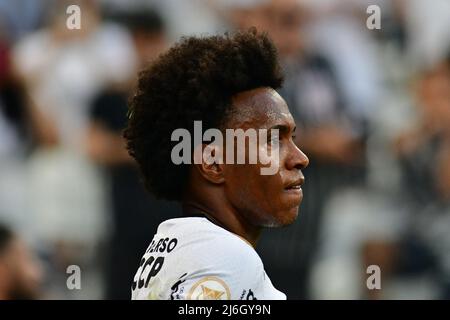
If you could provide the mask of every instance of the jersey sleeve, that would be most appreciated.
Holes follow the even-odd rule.
[[[191,250],[187,250],[175,263],[179,265],[177,278],[175,276],[168,287],[169,299],[176,300],[244,300],[257,299],[258,295],[263,293],[263,288],[266,278],[262,263],[257,254],[251,246],[235,236],[231,236],[236,239],[215,239],[215,241],[208,241],[198,245]],[[189,256],[191,261],[187,261]]]

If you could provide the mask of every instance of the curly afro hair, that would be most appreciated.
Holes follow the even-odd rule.
[[[181,200],[189,175],[189,164],[174,165],[171,159],[171,150],[178,142],[171,141],[172,132],[178,128],[187,129],[193,137],[194,120],[202,121],[203,130],[211,128],[224,128],[227,116],[231,114],[232,97],[237,93],[261,87],[279,88],[282,84],[283,78],[275,47],[266,34],[251,30],[244,32],[199,38],[195,37],[184,38],[160,57],[146,69],[140,73],[136,92],[130,101],[128,116],[128,125],[124,132],[129,153],[138,163],[147,189],[157,197],[169,200]]]

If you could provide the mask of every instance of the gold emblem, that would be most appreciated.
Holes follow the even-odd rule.
[[[196,283],[192,287],[188,294],[187,299],[192,300],[230,300],[230,292],[228,287],[224,281],[219,278],[215,277],[205,277],[200,280]]]

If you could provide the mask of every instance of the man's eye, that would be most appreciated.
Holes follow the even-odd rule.
[[[292,135],[292,139],[295,140],[296,139],[296,135]]]

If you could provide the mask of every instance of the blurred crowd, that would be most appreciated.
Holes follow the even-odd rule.
[[[52,299],[129,299],[131,280],[141,257],[160,221],[181,215],[177,205],[154,199],[144,191],[135,166],[125,150],[121,133],[126,123],[127,101],[136,80],[137,73],[183,35],[204,35],[254,27],[269,33],[277,47],[286,78],[280,93],[286,100],[297,123],[297,143],[309,157],[310,165],[305,171],[304,199],[298,220],[289,227],[265,232],[257,249],[275,286],[291,299],[421,299],[450,298],[450,3],[446,0],[225,0],[61,0],[0,0],[0,299],[27,298]],[[379,265],[381,272],[381,290],[369,290],[366,285],[368,265]],[[381,29],[370,30],[366,25],[368,5],[377,4],[381,10]],[[81,10],[81,29],[67,29],[67,6],[77,4]],[[81,290],[67,288],[67,267],[75,264],[81,269]]]

